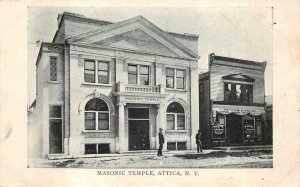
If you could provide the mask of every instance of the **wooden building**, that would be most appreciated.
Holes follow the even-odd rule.
[[[250,145],[263,143],[265,126],[265,88],[264,73],[267,62],[257,62],[226,57],[209,54],[209,71],[199,75],[199,111],[200,115],[199,120],[200,126],[203,136],[203,142],[205,147],[217,146],[240,145]]]

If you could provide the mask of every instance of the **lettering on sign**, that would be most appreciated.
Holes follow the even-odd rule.
[[[126,102],[132,101],[137,102],[135,101],[142,102],[159,102],[160,100],[160,98],[154,97],[144,97],[130,96],[126,96],[125,98]]]

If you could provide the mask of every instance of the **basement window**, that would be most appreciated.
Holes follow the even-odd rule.
[[[186,142],[168,142],[167,145],[167,150],[187,150]]]
[[[110,153],[109,146],[109,144],[85,144],[85,154],[105,154]]]

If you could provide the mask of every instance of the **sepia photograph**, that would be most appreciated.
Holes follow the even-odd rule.
[[[273,9],[269,7],[263,8],[142,8],[100,8],[38,7],[27,7],[27,64],[28,100],[27,104],[28,128],[28,168],[100,168],[104,169],[135,168],[273,168],[273,69],[272,55],[273,23]]]

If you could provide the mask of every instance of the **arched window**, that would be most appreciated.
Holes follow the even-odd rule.
[[[96,98],[94,98],[87,102],[86,106],[85,107],[85,130],[109,130],[109,110],[108,106],[106,102],[100,99]]]
[[[185,113],[184,109],[181,104],[180,104],[176,102],[172,102],[167,108],[167,130],[184,130],[186,129],[185,120]]]

